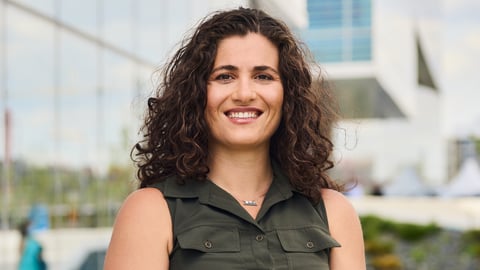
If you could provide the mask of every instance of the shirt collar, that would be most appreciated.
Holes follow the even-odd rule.
[[[162,190],[163,194],[166,198],[182,199],[191,198],[198,198],[199,203],[221,209],[239,217],[249,222],[258,226],[258,221],[261,220],[272,206],[280,202],[287,200],[293,196],[293,189],[287,177],[282,172],[277,164],[272,162],[273,173],[274,175],[272,183],[266,195],[260,210],[255,221],[251,217],[233,197],[224,190],[209,180],[201,181],[194,179],[186,179],[184,184],[177,183],[176,178],[172,177],[161,183],[154,185]]]
[[[212,192],[217,193],[218,186],[208,180],[202,181],[195,179],[185,179],[185,184],[179,184],[177,181],[177,177],[170,177],[163,182],[158,184],[164,187],[160,189],[165,197],[184,198],[198,198],[204,202],[209,201]],[[287,176],[282,171],[278,163],[272,160],[272,167],[274,176],[273,178],[272,185],[266,195],[273,196],[281,196],[277,199],[288,199],[293,195],[291,191],[296,191],[292,186]]]

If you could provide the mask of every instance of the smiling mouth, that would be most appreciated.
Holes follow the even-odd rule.
[[[261,113],[254,111],[251,111],[247,112],[230,112],[226,113],[227,117],[231,118],[232,119],[250,119],[257,118]]]

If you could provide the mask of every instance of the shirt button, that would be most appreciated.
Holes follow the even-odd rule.
[[[258,235],[255,237],[256,241],[260,241],[259,242],[263,240],[264,239],[264,235]]]
[[[210,249],[214,246],[213,245],[211,241],[207,240],[204,242],[204,244],[205,248]]]
[[[308,241],[306,244],[306,247],[310,249],[314,247],[315,246],[313,242],[312,241]]]

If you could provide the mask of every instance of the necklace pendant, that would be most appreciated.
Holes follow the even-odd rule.
[[[257,206],[257,202],[254,200],[243,200],[243,204],[246,206]]]

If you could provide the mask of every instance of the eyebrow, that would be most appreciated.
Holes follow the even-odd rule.
[[[213,69],[211,73],[215,73],[216,71],[224,69],[230,71],[237,71],[238,69],[238,67],[231,65],[223,65]],[[263,65],[259,66],[256,66],[252,69],[255,71],[262,71],[269,70],[277,74],[279,74],[278,71],[273,68],[269,66]]]

